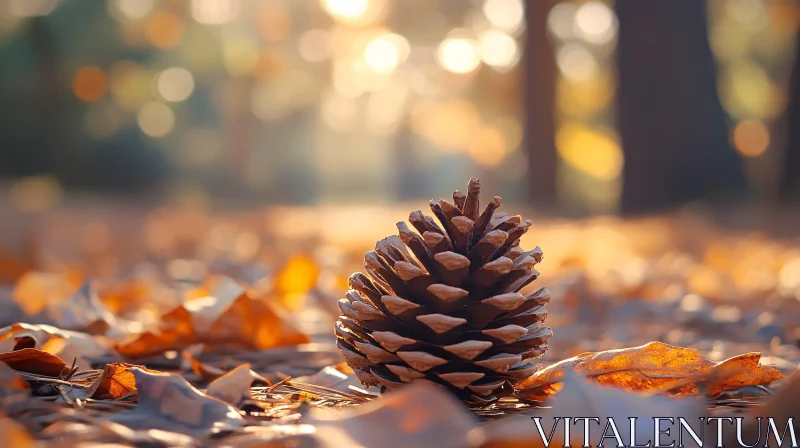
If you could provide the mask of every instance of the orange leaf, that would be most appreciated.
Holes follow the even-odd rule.
[[[65,363],[65,362],[56,356],[40,350],[29,348],[10,352],[0,353],[0,361],[4,362],[10,367],[15,370],[50,377],[58,377],[69,372],[70,368]]]
[[[293,309],[299,309],[304,304],[304,295],[315,286],[321,271],[312,258],[302,255],[296,255],[288,260],[276,277],[276,291],[280,297],[281,303],[288,308]]]
[[[31,448],[38,446],[29,432],[25,427],[10,418],[0,417],[0,446],[20,448]]]
[[[278,346],[295,345],[309,342],[309,338],[294,327],[280,310],[264,299],[252,296],[233,280],[225,277],[210,280],[208,287],[191,293],[193,298],[164,316],[161,327],[154,331],[144,333],[132,340],[121,343],[116,348],[123,355],[132,358],[138,358],[162,353],[167,350],[181,350],[193,344],[203,343],[209,346],[225,346],[261,350]]]
[[[68,298],[78,290],[82,282],[82,275],[75,272],[57,272],[59,273],[31,271],[26,273],[18,279],[14,286],[13,293],[13,298],[27,315],[34,315],[44,310],[48,305],[60,302]]]
[[[106,364],[103,374],[93,384],[87,392],[90,397],[96,399],[114,399],[119,398],[133,392],[137,391],[135,378],[130,369],[136,367],[144,371],[154,373],[161,373],[139,366],[122,363]]]
[[[776,368],[758,365],[760,354],[754,353],[742,355],[716,364],[695,350],[672,346],[659,342],[651,342],[642,346],[599,352],[589,352],[561,361],[535,373],[523,381],[517,386],[523,396],[534,399],[543,399],[558,392],[565,372],[572,371],[602,384],[640,392],[671,392],[674,396],[700,393],[699,383],[708,383],[708,394],[714,396],[729,388],[767,383],[782,377]]]

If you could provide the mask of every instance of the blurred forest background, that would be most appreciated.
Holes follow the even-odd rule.
[[[507,199],[574,215],[656,211],[699,199],[749,201],[772,204],[795,201],[800,195],[800,124],[799,1],[791,0],[556,1],[535,0],[0,0],[0,181],[14,210],[44,210],[76,194],[112,194],[158,202],[168,196],[198,204],[271,204],[388,203],[448,192],[474,174]]]

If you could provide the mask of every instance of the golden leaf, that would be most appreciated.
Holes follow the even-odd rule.
[[[298,309],[304,305],[304,295],[315,286],[321,271],[312,258],[304,255],[295,255],[287,261],[276,277],[275,284],[276,291],[280,298],[282,304],[290,309]]]
[[[191,293],[194,298],[188,300],[182,305],[163,316],[161,325],[158,329],[144,333],[129,341],[124,341],[116,346],[117,350],[125,356],[132,358],[144,357],[161,353],[167,350],[181,350],[191,345],[201,343],[211,347],[218,346],[229,346],[261,350],[278,346],[295,345],[309,342],[309,338],[288,322],[288,317],[280,310],[264,299],[252,296],[234,281],[226,277],[210,279],[208,286]]]
[[[43,311],[47,306],[63,301],[78,291],[83,281],[83,277],[80,273],[72,271],[60,272],[44,272],[32,271],[24,274],[16,282],[12,293],[14,299],[26,315],[33,315]]]
[[[760,354],[751,353],[735,357],[719,363],[715,363],[692,349],[671,346],[660,342],[651,342],[642,346],[599,352],[588,352],[556,363],[535,373],[520,383],[517,387],[522,395],[528,398],[541,400],[561,390],[561,382],[565,372],[572,371],[602,384],[640,392],[669,392],[676,396],[700,393],[699,383],[709,383],[708,395],[715,396],[725,389],[742,386],[763,384],[782,378],[776,368],[758,365]],[[718,375],[727,371],[727,375]]]
[[[631,430],[630,417],[637,418],[636,428],[637,440],[646,440],[654,434],[654,417],[683,418],[693,423],[706,414],[705,402],[700,399],[660,397],[647,397],[623,390],[602,387],[586,381],[568,370],[563,378],[564,390],[551,400],[548,408],[532,409],[523,415],[498,420],[470,431],[469,438],[473,445],[482,448],[542,448],[546,446],[532,417],[538,417],[545,436],[549,439],[551,430],[556,427],[548,444],[553,447],[570,446],[583,446],[584,432],[584,422],[572,421],[567,443],[564,428],[564,418],[585,416],[599,419],[599,423],[589,423],[593,427],[589,441],[593,445],[601,441],[600,437],[609,418],[613,419],[618,427],[618,433],[625,444],[629,444]],[[672,438],[665,434],[660,440],[663,446],[668,446]],[[688,436],[684,440],[684,446],[693,446]],[[612,441],[604,440],[610,446],[618,446]],[[673,430],[671,437],[678,437],[678,431]]]
[[[136,385],[136,381],[131,369],[135,367],[141,370],[155,374],[161,374],[159,372],[142,367],[123,363],[113,363],[106,365],[102,374],[92,385],[87,392],[89,397],[95,399],[114,399],[119,398],[137,390]]]

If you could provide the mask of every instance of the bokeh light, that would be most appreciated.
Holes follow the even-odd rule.
[[[310,62],[320,62],[330,58],[332,51],[331,41],[332,37],[328,30],[320,29],[313,29],[307,31],[300,36],[298,40],[298,52],[302,58]]]
[[[109,0],[108,5],[113,14],[118,14],[127,19],[136,20],[145,18],[153,11],[155,0]]]
[[[145,33],[149,42],[156,47],[162,49],[166,49],[174,46],[181,38],[183,34],[183,26],[181,18],[174,13],[167,11],[159,11],[148,18],[146,24]]]
[[[485,0],[483,7],[483,12],[493,26],[501,30],[508,32],[513,33],[521,29],[524,22],[524,6],[522,0]]]
[[[547,22],[549,31],[554,35],[561,40],[566,40],[574,37],[574,20],[577,10],[577,6],[571,2],[560,2],[552,7],[549,12]]]
[[[577,43],[567,43],[558,50],[556,56],[556,61],[559,68],[566,78],[578,82],[588,81],[597,75],[599,69],[597,61],[591,52],[585,47]]]
[[[480,56],[475,42],[469,39],[457,38],[447,38],[439,46],[437,55],[439,64],[445,69],[451,72],[459,74],[465,74],[473,71],[480,65]]]
[[[228,23],[237,17],[241,8],[240,0],[191,0],[191,13],[193,18],[199,23],[209,25],[216,25]]]
[[[501,69],[507,69],[516,65],[520,58],[520,50],[517,41],[512,37],[502,32],[494,30],[490,30],[479,35],[478,44],[481,59],[487,64],[493,67]]]
[[[6,6],[8,13],[11,17],[22,18],[40,16],[44,16],[51,13],[59,4],[59,0],[6,0],[7,5]]]
[[[367,14],[369,7],[369,0],[322,0],[322,3],[325,9],[334,17],[343,22],[357,22]]]
[[[737,124],[732,133],[732,141],[735,148],[738,152],[747,157],[757,157],[763,154],[768,149],[770,141],[770,136],[768,128],[761,121],[747,120]]]
[[[604,3],[599,1],[590,1],[581,5],[577,10],[574,17],[575,31],[577,35],[589,42],[596,44],[603,44],[609,42],[615,37],[617,29],[616,18],[613,11]]]
[[[80,68],[73,78],[72,83],[72,89],[75,95],[81,100],[88,103],[99,101],[105,94],[108,88],[108,79],[105,73],[99,68],[94,66]]]
[[[624,160],[622,151],[616,140],[605,134],[576,123],[567,123],[560,126],[556,135],[556,145],[559,156],[569,164],[578,170],[594,178],[607,181],[615,179],[621,175]]]
[[[137,115],[137,122],[142,132],[151,137],[163,137],[171,132],[175,124],[175,116],[171,109],[167,106],[161,103],[155,102],[151,102],[141,107]]]
[[[508,145],[502,133],[497,129],[493,127],[484,127],[475,133],[472,137],[467,147],[467,152],[470,156],[478,165],[488,167],[497,167],[504,159],[509,151]]]
[[[151,98],[151,74],[135,62],[127,60],[121,60],[114,64],[109,71],[110,75],[110,89],[111,95],[114,100],[119,106],[128,111],[135,111]]]
[[[166,101],[175,102],[180,102],[186,100],[193,92],[195,85],[193,76],[187,69],[178,67],[172,67],[161,72],[158,76],[156,84],[159,95]]]
[[[251,74],[257,65],[260,56],[259,47],[255,41],[243,35],[234,34],[226,36],[223,40],[223,62],[225,67],[230,74],[234,76],[246,76]]]
[[[403,37],[396,34],[387,34],[376,38],[368,43],[364,51],[364,59],[368,67],[375,72],[381,74],[390,74],[395,70],[400,62],[407,57],[409,50],[408,42]]]

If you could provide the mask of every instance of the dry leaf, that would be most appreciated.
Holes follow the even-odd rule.
[[[275,283],[275,289],[280,298],[282,304],[288,308],[293,310],[300,309],[305,301],[303,296],[314,287],[321,271],[312,258],[302,255],[295,255],[287,261],[287,262],[276,276]]]
[[[760,437],[766,433],[767,421],[759,422],[757,418],[771,417],[774,421],[778,431],[782,433],[789,419],[793,417],[794,434],[800,439],[800,410],[798,406],[798,397],[800,397],[800,369],[788,379],[787,383],[773,394],[765,405],[754,409],[743,416],[744,422],[742,433],[742,440],[748,444],[757,439],[761,442]],[[741,446],[738,442],[734,431],[728,431],[725,435],[723,446]],[[757,442],[756,446],[765,446]],[[791,433],[787,431],[786,438]],[[765,444],[768,440],[762,440]]]
[[[38,445],[34,442],[33,438],[26,428],[12,419],[0,416],[0,446],[4,447],[23,448],[33,448]]]
[[[117,326],[116,319],[100,300],[96,292],[89,282],[84,282],[79,289],[65,299],[49,302],[45,306],[44,312],[55,325],[63,329],[84,331],[91,334],[105,334],[108,330]]]
[[[76,366],[82,369],[89,369],[92,367],[86,357],[106,357],[114,355],[107,346],[104,338],[96,337],[83,333],[65,330],[48,325],[35,325],[23,323],[17,323],[0,329],[0,352],[9,352],[21,348],[37,348],[66,360],[71,363],[73,359],[77,359]]]
[[[243,425],[243,418],[236,409],[225,403],[200,392],[179,375],[158,373],[133,367],[130,371],[135,379],[135,386],[139,393],[139,400],[136,408],[112,415],[107,419],[134,429],[158,429],[190,435],[198,437],[221,431],[234,429]]]
[[[350,447],[378,447],[385,448],[406,447],[459,448],[467,446],[466,433],[477,424],[476,419],[457,401],[446,391],[435,385],[422,382],[416,382],[368,403],[351,408],[338,409],[334,408],[313,408],[309,422],[317,428],[317,437],[321,446],[329,448]]]
[[[221,400],[236,406],[243,400],[252,398],[249,390],[256,381],[266,385],[271,385],[270,381],[251,370],[249,364],[243,364],[211,382],[208,386],[206,393],[210,396]]]
[[[195,298],[189,300],[163,317],[161,327],[140,335],[132,341],[123,342],[116,347],[120,353],[130,358],[137,358],[162,353],[168,350],[181,350],[190,345],[201,343],[211,346],[229,346],[261,350],[277,346],[294,345],[309,342],[308,337],[292,326],[278,309],[266,300],[252,296],[234,281],[226,277],[220,277],[210,281],[208,286],[192,293]]]
[[[558,392],[562,387],[562,379],[566,371],[574,371],[601,384],[618,387],[631,391],[648,392],[670,392],[676,395],[696,394],[700,392],[699,383],[708,382],[714,372],[729,372],[728,376],[716,378],[708,392],[712,397],[729,388],[767,383],[782,378],[776,368],[758,365],[760,355],[756,353],[744,354],[716,364],[695,350],[672,346],[659,342],[651,342],[642,346],[599,352],[588,352],[556,363],[533,374],[517,386],[521,395],[528,398],[541,400]]]
[[[116,399],[129,394],[129,393],[137,391],[136,384],[136,380],[131,369],[135,368],[149,373],[158,374],[162,373],[139,366],[122,363],[114,363],[106,365],[102,374],[92,385],[87,391],[88,397],[95,399]]]
[[[27,315],[34,315],[44,311],[48,307],[65,300],[77,292],[83,282],[83,275],[76,271],[54,272],[46,272],[32,271],[26,273],[18,279],[14,286],[13,297],[16,302]]]
[[[182,356],[189,364],[189,366],[194,373],[204,381],[212,381],[222,376],[226,373],[223,369],[201,362],[195,358],[195,354],[201,350],[202,350],[202,345],[197,345],[182,351]],[[186,370],[185,366],[182,362],[182,370]]]
[[[19,350],[5,353],[0,353],[0,361],[4,362],[10,367],[15,370],[43,376],[54,377],[58,377],[69,372],[70,368],[65,362],[58,357],[49,353],[36,349],[27,348]]]
[[[546,446],[532,417],[538,417],[545,437],[549,438],[555,426],[549,446],[584,446],[584,420],[574,421],[575,417],[599,418],[599,423],[589,422],[589,441],[591,446],[596,446],[600,442],[609,419],[613,419],[624,446],[634,445],[630,441],[631,427],[629,417],[637,418],[635,428],[637,444],[643,445],[653,438],[654,430],[654,417],[671,417],[676,422],[678,417],[683,417],[701,437],[705,428],[696,424],[706,411],[704,401],[698,399],[657,397],[647,397],[623,390],[600,387],[585,380],[568,371],[563,379],[564,389],[549,403],[551,407],[531,411],[519,416],[503,419],[473,430],[469,436],[474,446],[482,448],[534,448]],[[671,436],[661,436],[661,446],[667,446],[678,437],[677,423],[663,422],[662,428],[671,427]],[[565,417],[571,417],[569,437],[569,443],[565,444]],[[686,434],[683,439],[683,447],[699,446]],[[602,440],[605,446],[618,446],[616,439],[611,438]],[[614,432],[609,429],[608,436]]]

